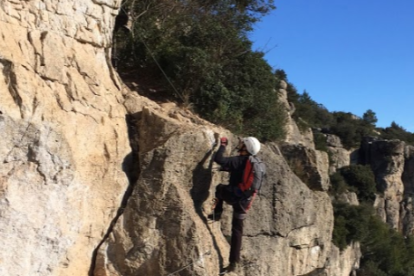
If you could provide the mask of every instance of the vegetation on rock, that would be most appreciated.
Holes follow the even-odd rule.
[[[357,273],[358,276],[376,276],[380,275],[395,276],[410,276],[414,275],[414,260],[412,256],[414,253],[414,241],[413,237],[405,237],[400,233],[392,229],[376,215],[371,205],[364,203],[359,206],[354,206],[338,203],[334,205],[335,221],[333,236],[333,241],[341,250],[353,241],[359,241],[361,245],[361,249],[362,255],[360,267]]]
[[[361,245],[361,249],[362,255],[360,268],[358,272],[359,276],[381,275],[402,276],[414,275],[414,261],[411,256],[414,252],[414,239],[411,237],[405,237],[400,233],[392,229],[377,216],[372,205],[375,191],[375,182],[373,173],[369,167],[360,165],[352,165],[343,168],[331,176],[332,189],[331,192],[335,198],[347,191],[352,191],[358,194],[358,198],[362,201],[359,206],[355,206],[334,201],[334,220],[333,243],[342,250],[346,248],[352,242],[359,241]]]
[[[295,105],[296,109],[293,116],[301,129],[309,128],[317,129],[325,133],[337,135],[340,139],[345,148],[349,149],[359,147],[363,137],[370,136],[376,136],[385,139],[398,139],[414,145],[414,133],[409,132],[394,122],[391,123],[390,127],[384,128],[376,128],[377,118],[375,112],[369,108],[363,115],[362,118],[348,112],[329,112],[327,108],[313,100],[310,95],[306,90],[300,95],[296,88],[288,81],[286,73],[282,70],[278,70],[276,75],[279,79],[287,82],[288,101]]]
[[[118,70],[125,72],[133,70],[137,74],[144,74],[152,76],[152,82],[180,102],[192,107],[200,115],[237,133],[256,136],[263,141],[282,139],[285,135],[284,130],[286,111],[279,102],[276,90],[277,82],[273,69],[265,60],[262,52],[252,50],[252,44],[247,35],[257,21],[274,8],[272,0],[238,0],[204,1],[194,0],[186,1],[145,0],[141,1],[125,1],[123,8],[128,10],[133,22],[131,35],[118,35],[123,44],[119,51]]]

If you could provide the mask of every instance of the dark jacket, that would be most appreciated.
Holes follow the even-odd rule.
[[[217,152],[216,153],[214,159],[215,162],[221,165],[222,169],[222,170],[230,172],[230,176],[229,185],[237,187],[242,181],[244,169],[247,161],[249,157],[247,156],[241,156],[243,155],[228,157],[224,157],[223,154],[225,150],[225,146],[221,145]]]

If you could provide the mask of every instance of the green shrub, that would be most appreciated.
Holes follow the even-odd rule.
[[[332,125],[333,119],[332,115],[323,105],[319,104],[312,99],[310,95],[306,90],[301,94],[299,94],[294,86],[290,83],[288,83],[287,91],[288,97],[288,101],[292,103],[295,107],[295,112],[293,113],[293,117],[298,125],[299,129],[302,130],[306,129],[310,127],[315,128],[326,128]],[[281,73],[279,73],[280,76],[285,76]]]
[[[369,230],[368,235],[361,243],[361,249],[362,253],[361,266],[362,271],[382,272],[386,273],[377,275],[403,276],[414,276],[414,260],[412,259],[413,249],[413,241],[411,237],[403,237],[401,234],[390,228],[376,216],[372,216],[369,222],[368,228]]]
[[[349,149],[352,148],[359,147],[363,137],[375,134],[374,133],[374,125],[372,125],[372,121],[364,120],[361,119],[351,113],[341,112],[333,112],[334,122],[329,129],[329,133],[339,136],[344,147]]]
[[[343,177],[348,185],[355,188],[359,199],[363,201],[373,202],[375,198],[376,188],[375,177],[370,167],[361,165],[351,165],[340,169],[340,172]]]
[[[342,250],[352,242],[359,241],[361,245],[361,251],[362,255],[361,262],[357,275],[362,276],[380,275],[395,276],[414,276],[414,260],[412,257],[414,253],[414,241],[413,237],[404,237],[399,233],[392,229],[385,223],[376,216],[372,206],[365,204],[358,206],[352,206],[341,203],[334,203],[334,214],[335,218],[333,236],[333,243]]]
[[[372,212],[372,208],[366,205],[355,206],[342,203],[334,203],[334,220],[333,243],[337,246],[342,250],[353,241],[360,241],[364,239],[368,234],[368,222],[373,213]]]
[[[350,165],[342,168],[330,176],[331,184],[331,193],[336,197],[348,191],[357,193],[358,199],[364,202],[372,203],[375,198],[376,188],[375,177],[370,167],[361,165]]]
[[[358,272],[358,276],[388,276],[388,274],[381,270],[378,266],[379,264],[376,263],[372,261],[367,261],[360,269]]]
[[[330,176],[330,180],[331,184],[330,190],[331,194],[337,197],[342,194],[348,191],[351,192],[355,192],[358,190],[357,189],[348,185],[346,181],[342,175],[340,171],[338,171],[336,172]]]
[[[321,133],[314,133],[314,140],[315,148],[318,150],[328,152],[327,142],[326,135],[325,135]]]
[[[401,126],[394,122],[392,122],[390,126],[386,128],[380,129],[381,135],[382,138],[392,140],[392,139],[396,139],[407,142],[408,143],[412,145],[414,145],[414,133],[411,133],[407,131]]]

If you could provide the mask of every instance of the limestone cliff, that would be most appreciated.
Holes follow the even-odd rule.
[[[226,175],[215,167],[211,160],[215,140],[219,134],[231,137],[229,148],[234,148],[237,138],[230,133],[206,123],[193,123],[182,119],[176,119],[173,111],[167,117],[161,108],[144,108],[138,115],[136,129],[140,129],[138,142],[139,146],[140,175],[124,213],[114,228],[113,232],[100,251],[96,275],[168,275],[181,269],[186,270],[185,275],[216,275],[220,266],[227,263],[228,255],[228,244],[225,238],[230,234],[230,208],[224,222],[209,223],[206,219],[215,187],[218,183],[226,181]],[[302,275],[324,265],[331,249],[331,236],[333,223],[332,206],[327,193],[310,190],[297,176],[292,173],[276,145],[271,144],[264,146],[261,156],[268,165],[267,184],[256,201],[245,226],[243,253],[245,260],[245,275]]]
[[[120,0],[39,0],[25,1],[5,0],[0,3],[0,129],[2,133],[0,179],[0,275],[108,275],[215,275],[227,260],[231,210],[227,208],[223,222],[209,223],[206,219],[215,186],[227,182],[227,174],[218,171],[212,161],[216,139],[225,134],[231,141],[229,149],[234,148],[237,138],[227,131],[211,124],[172,104],[158,105],[125,88],[110,65],[110,50],[114,20],[120,5]],[[333,216],[331,201],[327,193],[329,164],[325,155],[314,150],[311,132],[302,137],[292,119],[290,126],[292,131],[286,143],[301,143],[309,161],[296,164],[309,166],[309,174],[298,177],[283,155],[278,144],[263,145],[261,157],[268,165],[268,178],[245,223],[243,254],[245,275],[347,275],[358,266],[358,245],[353,245],[341,254],[331,243]]]
[[[114,0],[86,1],[61,1],[43,0],[25,1],[3,0],[0,5],[0,130],[2,137],[0,148],[0,187],[1,191],[0,206],[1,213],[0,224],[0,275],[88,275],[94,251],[116,215],[128,182],[122,166],[124,159],[130,152],[122,95],[112,77],[113,73],[107,62],[113,23],[120,2]]]
[[[413,201],[413,172],[414,168],[413,157],[414,147],[406,145],[405,142],[397,140],[380,140],[367,138],[361,146],[361,161],[370,165],[375,175],[378,188],[382,193],[378,194],[375,201],[375,206],[380,217],[393,228],[400,231],[406,235],[412,235],[414,232],[414,221],[412,199]]]
[[[287,83],[283,79],[280,83],[280,87],[279,92],[281,102],[285,107],[288,113],[288,116],[286,126],[286,135],[285,142],[292,144],[300,144],[308,148],[314,149],[313,136],[312,130],[310,128],[305,130],[301,132],[298,126],[295,121],[292,117],[295,111],[295,106],[288,101],[287,88]]]

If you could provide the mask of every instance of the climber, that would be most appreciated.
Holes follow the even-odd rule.
[[[222,157],[228,142],[227,138],[224,137],[220,139],[220,146],[214,157],[214,161],[221,165],[221,170],[229,172],[230,176],[229,185],[219,184],[216,188],[216,204],[214,208],[213,213],[208,216],[208,218],[216,221],[220,220],[223,210],[223,201],[233,206],[231,245],[229,260],[230,264],[221,271],[225,273],[238,270],[240,266],[240,255],[243,231],[243,222],[255,196],[255,191],[252,193],[244,192],[239,188],[243,180],[245,168],[250,156],[255,156],[260,150],[261,144],[255,137],[250,137],[239,139],[238,151],[240,155],[229,157]]]

